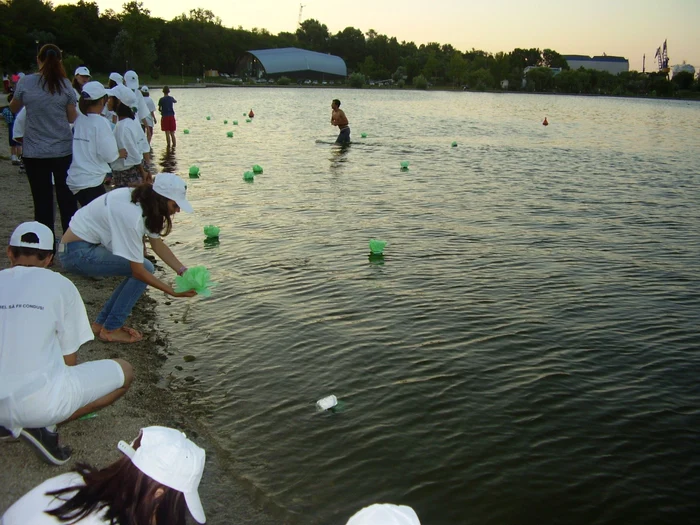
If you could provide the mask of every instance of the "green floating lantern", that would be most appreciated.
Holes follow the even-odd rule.
[[[207,115],[209,116],[206,116],[206,120],[211,120],[211,116]]]
[[[228,120],[224,120],[224,124],[228,124]]]
[[[246,171],[243,175],[243,180],[248,181],[253,181],[254,179],[254,172],[250,171]]]
[[[374,255],[379,255],[383,254],[383,251],[387,243],[388,242],[376,239],[370,239],[369,244],[370,251]]]
[[[189,177],[192,178],[199,178],[200,174],[200,170],[198,166],[194,165],[189,168]]]
[[[252,119],[250,118],[246,118],[246,122],[248,123],[252,122]]]
[[[263,169],[260,165],[256,164],[252,166],[252,167],[254,174],[261,174],[263,173]]]
[[[207,238],[217,238],[219,237],[220,229],[219,227],[211,225],[207,225],[203,227],[204,234],[205,234]]]
[[[365,133],[361,133],[361,138],[367,138],[367,134]]]
[[[189,134],[190,132],[190,130],[188,129],[184,129],[183,133],[185,134]]]
[[[409,169],[409,161],[402,161],[400,167],[401,171],[408,171]]]
[[[175,292],[180,293],[191,290],[195,290],[197,294],[206,297],[211,296],[211,289],[214,285],[211,281],[211,277],[209,271],[203,266],[198,266],[187,269],[182,276],[177,276],[176,281]]]
[[[247,113],[244,112],[243,115],[244,117],[247,116]]]
[[[228,131],[226,134],[228,138],[232,138],[233,136],[233,131]]]
[[[457,147],[458,145],[456,141],[453,141],[451,145],[451,147]]]
[[[237,120],[233,120],[233,125],[238,125],[238,121]]]

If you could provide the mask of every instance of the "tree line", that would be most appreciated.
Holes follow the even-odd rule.
[[[698,90],[698,83],[690,74],[690,82],[681,75],[682,82],[669,82],[665,75],[646,75],[636,72],[624,73],[618,76],[591,70],[570,71],[563,56],[551,49],[515,49],[510,52],[491,53],[479,50],[461,51],[448,44],[431,43],[418,45],[381,34],[371,29],[365,32],[351,26],[331,35],[326,25],[314,19],[305,20],[292,32],[281,32],[275,35],[264,29],[227,28],[212,11],[198,8],[168,21],[152,16],[142,2],[132,1],[125,3],[119,13],[108,9],[101,13],[96,3],[80,0],[77,4],[53,6],[48,0],[0,0],[0,66],[7,72],[34,69],[37,49],[45,43],[54,43],[64,51],[64,62],[69,73],[76,65],[85,64],[94,72],[135,70],[142,76],[158,79],[160,75],[202,76],[208,68],[234,74],[237,60],[248,50],[289,47],[296,47],[341,56],[355,79],[392,80],[400,85],[407,83],[422,87],[431,84],[478,90],[500,89],[502,80],[508,80],[508,89],[543,92],[592,93],[669,96],[679,90]],[[554,76],[551,67],[564,69]],[[535,67],[524,76],[523,71],[528,67]]]

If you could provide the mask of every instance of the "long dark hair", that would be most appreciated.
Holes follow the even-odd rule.
[[[48,86],[48,91],[52,94],[62,94],[66,87],[63,82],[67,77],[62,62],[62,57],[61,50],[56,46],[52,44],[46,44],[41,48],[37,57],[41,65],[39,71],[42,77],[42,86],[45,90]]]
[[[145,221],[146,227],[150,232],[159,234],[163,237],[167,236],[172,230],[172,221],[169,210],[169,199],[160,195],[153,190],[153,186],[148,183],[144,183],[135,187],[132,192],[131,199],[131,203],[140,203]]]
[[[118,117],[123,118],[129,118],[133,120],[136,118],[132,109],[121,101],[118,97],[112,96],[113,99],[114,97],[115,103],[113,106],[113,110],[117,115]]]
[[[85,485],[69,487],[46,493],[50,496],[65,497],[78,490],[70,499],[58,498],[65,502],[55,509],[45,512],[63,522],[75,523],[91,515],[105,511],[104,520],[111,525],[185,525],[187,510],[183,494],[154,480],[139,470],[128,457],[123,457],[100,471],[82,462],[76,466],[75,471],[82,476]]]

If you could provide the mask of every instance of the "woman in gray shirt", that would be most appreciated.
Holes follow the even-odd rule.
[[[23,142],[23,158],[33,197],[35,220],[44,224],[54,231],[54,209],[52,175],[53,177],[63,230],[67,230],[71,218],[77,210],[77,201],[66,184],[67,172],[72,160],[72,135],[70,126],[77,118],[76,100],[75,92],[65,74],[60,50],[56,45],[48,44],[41,48],[37,57],[38,73],[27,75],[18,82],[10,108],[16,115],[24,105],[27,109],[27,119]]]

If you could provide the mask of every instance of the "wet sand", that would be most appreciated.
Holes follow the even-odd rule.
[[[128,360],[135,369],[135,379],[128,393],[113,405],[98,412],[96,418],[68,423],[59,427],[61,442],[73,448],[73,457],[64,467],[51,466],[40,460],[29,445],[22,441],[0,442],[0,515],[19,497],[44,480],[70,470],[80,461],[102,468],[121,456],[116,447],[118,440],[132,440],[143,426],[162,425],[180,429],[207,451],[207,460],[200,493],[209,524],[240,524],[263,525],[284,523],[285,519],[274,519],[254,500],[253,496],[231,470],[225,454],[219,450],[203,428],[187,415],[187,408],[182,401],[186,396],[174,396],[173,390],[185,390],[188,385],[171,381],[168,376],[175,363],[167,363],[170,353],[167,334],[159,330],[156,313],[157,303],[153,298],[159,291],[149,288],[136,306],[128,323],[144,333],[144,340],[135,344],[108,344],[97,340],[86,343],[78,352],[78,362],[117,357]],[[6,248],[11,232],[19,223],[33,219],[33,206],[27,178],[9,160],[7,141],[7,127],[3,124],[0,130],[0,228],[0,270],[9,267]],[[95,318],[102,305],[119,282],[118,278],[97,280],[69,275],[81,294],[91,320]],[[170,271],[163,279],[173,279]],[[60,231],[60,221],[57,217],[57,230]],[[176,230],[170,243],[177,239]],[[61,271],[59,264],[53,270]]]

